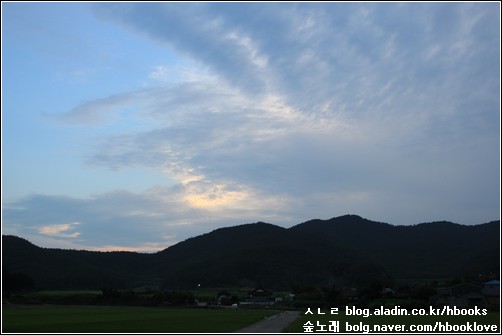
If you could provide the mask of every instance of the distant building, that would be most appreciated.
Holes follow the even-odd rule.
[[[396,291],[394,289],[386,287],[387,288],[382,289],[382,295],[386,297],[394,296],[396,293]]]
[[[229,306],[232,305],[233,301],[232,300],[232,294],[229,292],[224,290],[217,293],[217,305]]]
[[[242,305],[272,305],[274,304],[274,300],[272,297],[273,292],[265,290],[264,288],[260,287],[255,289],[248,292],[248,298],[241,302],[239,303]]]
[[[290,293],[286,295],[285,298],[287,301],[291,301],[295,300],[295,295],[294,293]]]
[[[448,287],[441,287],[436,290],[439,295],[450,296],[459,296],[464,295],[470,293],[481,293],[482,286],[477,284],[471,283],[465,282],[467,283],[461,283]]]
[[[498,280],[493,280],[486,282],[483,284],[482,293],[487,296],[500,296],[500,281]]]
[[[498,280],[493,280],[486,282],[483,284],[482,293],[485,297],[487,302],[488,307],[492,310],[499,311],[500,309],[500,281]]]
[[[482,286],[477,284],[465,282],[448,287],[440,287],[436,289],[436,295],[432,298],[433,302],[440,305],[455,306],[461,308],[468,308],[476,306],[479,307],[487,307],[487,301],[485,295],[482,294]]]

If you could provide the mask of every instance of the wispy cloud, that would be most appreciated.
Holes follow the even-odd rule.
[[[102,98],[86,102],[77,106],[68,112],[55,114],[55,113],[50,114],[46,113],[46,116],[59,121],[65,124],[72,125],[80,125],[78,126],[98,124],[105,122],[110,122],[117,119],[121,112],[135,105],[141,104],[144,93],[143,91],[136,91],[134,92],[129,92],[126,94],[117,94]]]
[[[167,67],[163,65],[159,65],[154,68],[154,70],[149,74],[148,78],[154,80],[162,82],[164,82],[168,81],[170,75]]]
[[[94,246],[130,246],[130,236],[146,243],[135,242],[133,247],[166,244],[222,225],[261,220],[288,225],[312,218],[354,213],[373,219],[400,225],[447,218],[460,223],[478,223],[496,218],[499,209],[500,37],[497,4],[457,3],[238,3],[100,3],[93,6],[96,18],[180,53],[185,61],[184,65],[158,61],[144,67],[143,87],[91,99],[64,113],[50,115],[65,124],[88,129],[101,128],[83,157],[87,166],[112,169],[145,168],[163,172],[175,183],[151,188],[144,192],[114,191],[82,199],[36,195],[14,203],[5,211],[10,224],[19,227],[37,214],[38,218],[26,232],[49,234],[75,234],[65,222],[81,222],[77,238],[88,245],[92,235]],[[174,238],[162,239],[166,232],[177,232]]]
[[[72,222],[74,223],[67,224],[49,225],[38,228],[38,232],[45,235],[50,235],[55,237],[72,238],[78,237],[81,234],[78,232],[70,232],[74,230],[75,230],[76,226],[80,224],[79,222]]]
[[[206,182],[205,185],[191,184],[185,187],[178,185],[170,187],[156,187],[140,193],[117,191],[84,199],[59,196],[37,195],[27,197],[5,208],[3,213],[4,221],[3,232],[7,234],[20,234],[35,243],[41,241],[46,242],[48,237],[54,243],[74,248],[83,247],[94,250],[104,250],[104,246],[114,246],[124,250],[133,250],[152,251],[155,245],[159,250],[190,237],[198,235],[225,225],[234,225],[236,216],[245,222],[254,222],[261,219],[279,222],[289,221],[287,210],[291,205],[285,198],[275,198],[269,195],[254,193],[250,190],[237,189],[225,184],[215,186]],[[70,222],[77,219],[79,222],[55,224],[53,222]],[[270,207],[275,207],[274,213],[267,212]]]
[[[481,176],[492,169],[474,164],[473,160],[489,160],[488,153],[496,149],[497,131],[492,122],[498,120],[498,91],[491,85],[498,81],[492,70],[498,63],[496,50],[488,44],[493,41],[485,35],[479,20],[493,18],[488,7],[457,4],[446,6],[407,4],[295,4],[282,6],[277,4],[191,4],[186,6],[173,4],[124,5],[105,4],[95,7],[100,17],[123,25],[185,52],[211,69],[209,76],[201,74],[197,80],[165,88],[147,89],[101,100],[97,104],[110,101],[112,105],[137,106],[141,113],[158,121],[158,126],[150,131],[120,134],[105,138],[87,162],[112,167],[143,166],[161,170],[178,181],[187,193],[185,199],[194,206],[236,203],[245,199],[248,192],[265,192],[275,197],[285,194],[294,199],[317,198],[321,188],[328,198],[347,197],[344,206],[370,208],[374,197],[403,199],[403,195],[421,203],[411,195],[425,183],[431,194],[445,194],[471,184],[464,181],[474,178],[487,187],[490,181]],[[86,108],[89,113],[106,114],[107,108]],[[478,87],[473,88],[468,83],[469,78],[480,78]],[[464,159],[464,147],[471,147],[469,162]],[[444,169],[463,166],[457,173],[449,174]],[[469,106],[483,100],[476,112]],[[376,215],[386,218],[387,207]],[[247,12],[254,12],[253,19],[248,19]],[[412,216],[424,209],[419,205]],[[474,137],[465,137],[466,132],[475,133]],[[403,22],[403,13],[412,14]],[[322,214],[330,215],[328,205]],[[159,67],[156,72],[164,73],[166,69]],[[451,198],[460,198],[454,191]]]

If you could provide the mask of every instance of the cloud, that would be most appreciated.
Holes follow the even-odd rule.
[[[76,107],[89,113],[106,114],[108,103],[135,107],[141,116],[156,119],[157,127],[147,131],[123,133],[103,138],[87,160],[89,164],[117,169],[140,166],[160,170],[178,181],[193,207],[245,202],[248,192],[282,196],[313,206],[311,199],[326,204],[318,195],[339,200],[340,208],[372,208],[377,199],[407,198],[415,204],[410,216],[419,215],[427,206],[417,205],[424,201],[411,194],[425,187],[424,193],[451,195],[452,199],[462,198],[456,191],[468,190],[472,178],[495,194],[497,188],[487,185],[497,176],[488,166],[497,162],[488,156],[497,148],[498,92],[492,68],[498,66],[497,52],[481,27],[482,21],[493,17],[485,6],[393,4],[292,4],[288,5],[270,4],[191,4],[186,6],[173,4],[124,5],[105,4],[95,7],[100,18],[116,23],[179,49],[210,69],[193,80],[170,86],[127,93],[97,101],[105,106],[102,110]],[[386,214],[392,206],[381,204],[382,208],[367,211],[396,223],[395,215]],[[477,88],[465,83],[476,77]],[[465,160],[465,147],[470,147],[469,159]],[[327,203],[322,215],[330,215]]]
[[[74,223],[67,224],[49,225],[38,228],[38,231],[40,234],[49,235],[56,237],[69,238],[73,238],[77,237],[81,234],[78,232],[69,233],[69,231],[74,230],[76,226],[80,224],[79,222],[72,222]]]
[[[134,92],[129,92],[126,94],[116,94],[106,97],[86,102],[77,106],[68,112],[62,113],[46,113],[45,116],[53,119],[68,125],[75,125],[79,126],[88,125],[97,125],[106,122],[111,122],[116,121],[122,111],[129,109],[131,105],[138,104],[140,105],[143,98],[143,91],[139,90]]]
[[[497,148],[489,133],[471,144],[460,140],[456,135],[435,137],[421,132],[428,127],[429,119],[423,115],[361,120],[357,123],[349,118],[305,115],[276,96],[267,96],[262,99],[251,98],[227,86],[222,82],[194,82],[183,86],[141,91],[138,101],[124,93],[124,100],[142,105],[141,114],[159,120],[157,129],[141,132],[126,133],[106,137],[98,143],[93,154],[88,157],[87,164],[115,169],[134,167],[150,168],[161,171],[177,182],[175,190],[178,199],[182,199],[187,209],[211,211],[213,215],[226,216],[253,207],[259,197],[264,199],[253,217],[268,217],[277,211],[277,199],[284,199],[277,215],[278,222],[291,222],[283,218],[296,216],[303,219],[320,216],[329,217],[337,213],[344,214],[348,211],[397,223],[418,223],[410,218],[438,219],[434,216],[465,220],[462,216],[450,217],[451,206],[445,203],[467,201],[462,188],[466,187],[482,198],[482,188],[489,188],[495,175],[488,165],[474,163],[491,161],[496,168],[496,157],[488,154]],[[430,193],[441,195],[444,208],[431,214],[425,214],[435,204],[420,198]],[[406,202],[407,211],[399,217],[394,213],[388,214],[396,197]],[[481,171],[485,171],[486,179],[478,175]],[[468,158],[464,155],[467,148],[470,152]],[[463,166],[453,171],[453,166]],[[431,136],[424,142],[424,135]]]
[[[149,74],[148,78],[154,80],[158,81],[165,82],[169,79],[169,71],[167,67],[163,65],[159,65],[154,68],[154,70]]]
[[[488,91],[493,96],[498,77],[491,75],[492,68],[499,68],[497,48],[489,46],[497,36],[489,36],[481,22],[496,20],[489,7],[463,4],[435,5],[431,4],[240,4],[198,3],[189,5],[171,4],[102,4],[94,8],[102,19],[120,24],[151,38],[176,48],[206,66],[222,80],[252,96],[256,94],[282,96],[286,103],[306,114],[342,115],[356,120],[372,117],[403,115],[412,116],[426,111],[429,118],[441,118],[441,113],[454,111],[461,119],[467,111],[455,101],[465,100],[467,90],[472,90],[462,79],[471,77],[484,78],[480,83],[483,91]]]
[[[206,182],[199,184],[193,182],[188,185],[158,186],[143,192],[116,191],[85,198],[79,198],[63,196],[33,195],[5,206],[3,213],[3,233],[23,236],[36,244],[44,246],[48,243],[58,247],[97,250],[107,250],[114,249],[149,252],[162,249],[188,238],[205,233],[224,225],[236,225],[236,216],[245,222],[255,222],[262,218],[277,222],[284,222],[289,219],[287,210],[290,206],[285,198],[279,198],[243,189],[238,190],[230,184],[215,185]],[[274,213],[267,212],[270,207],[275,207]]]
[[[139,245],[130,245],[126,246],[120,245],[107,245],[98,247],[94,247],[86,248],[86,250],[91,249],[95,251],[107,252],[114,251],[126,251],[131,252],[150,253],[154,253],[164,249],[170,246],[175,243],[168,243],[162,242],[164,243],[146,243]]]
[[[119,247],[146,248],[176,241],[225,225],[263,220],[287,226],[315,217],[325,218],[350,213],[395,224],[412,224],[432,220],[446,219],[462,223],[479,223],[497,218],[499,206],[500,43],[498,5],[467,3],[440,4],[392,3],[233,3],[100,3],[93,6],[97,18],[174,49],[187,60],[183,65],[154,62],[144,74],[145,87],[85,101],[66,113],[51,115],[66,124],[103,129],[84,158],[86,165],[114,170],[141,167],[160,171],[175,181],[175,185],[160,185],[140,193],[118,190],[84,199],[35,195],[11,204],[7,211],[8,225],[29,233],[71,234],[66,222],[81,222],[76,242],[98,248]]]

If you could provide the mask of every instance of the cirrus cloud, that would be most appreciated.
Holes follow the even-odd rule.
[[[101,127],[83,158],[86,167],[112,169],[144,168],[163,172],[174,183],[155,186],[143,192],[116,190],[82,199],[39,194],[11,204],[5,214],[11,227],[18,227],[35,215],[39,216],[26,233],[66,236],[95,248],[131,245],[131,237],[143,241],[144,250],[164,243],[168,244],[222,225],[262,220],[287,226],[317,217],[327,218],[348,213],[395,224],[410,224],[443,219],[472,224],[493,220],[499,215],[500,25],[496,4],[458,3],[445,4],[407,3],[236,3],[100,3],[92,6],[97,19],[177,52],[186,60],[183,66],[158,62],[144,69],[143,87],[89,100],[64,113],[50,114],[63,124],[86,128]],[[72,236],[67,222],[79,221],[79,235]],[[58,208],[57,215],[45,208]]]

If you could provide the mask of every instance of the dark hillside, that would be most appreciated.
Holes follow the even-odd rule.
[[[499,269],[499,236],[500,222],[496,221],[474,226],[465,226],[445,221],[419,224],[412,226],[394,226],[365,219],[355,215],[348,215],[328,220],[315,220],[303,223],[290,229],[311,234],[355,251],[387,269],[394,278],[424,278],[457,277],[473,273],[482,269],[493,271]]]
[[[353,262],[361,262],[347,250],[327,241],[320,241],[314,236],[306,235],[265,223],[256,223],[221,229],[182,242],[161,252],[157,255],[162,261],[161,272],[167,286],[173,285],[178,286],[183,284],[194,287],[200,283],[206,286],[221,284],[235,284],[244,281],[251,282],[269,287],[278,286],[287,286],[294,283],[328,282],[343,277],[345,270],[351,267]]]
[[[98,289],[106,286],[121,287],[125,288],[138,285],[144,281],[150,281],[150,275],[145,271],[149,269],[151,264],[149,255],[130,252],[100,252],[80,250],[47,249],[38,247],[21,238],[13,236],[2,236],[2,266],[10,272],[22,272],[33,278],[38,288],[49,289]]]
[[[394,226],[365,219],[355,215],[348,215],[327,220],[312,220],[287,229],[262,222],[219,229],[184,241],[154,254],[144,254],[129,252],[99,252],[40,248],[23,239],[13,236],[2,236],[2,257],[4,269],[11,273],[23,273],[33,278],[38,289],[99,289],[103,287],[130,288],[152,286],[168,289],[204,287],[240,286],[253,285],[273,288],[287,288],[293,285],[350,286],[364,286],[377,282],[382,284],[402,279],[412,280],[458,278],[479,274],[498,273],[500,268],[500,221],[471,226],[465,226],[447,222],[424,223],[412,226]]]

